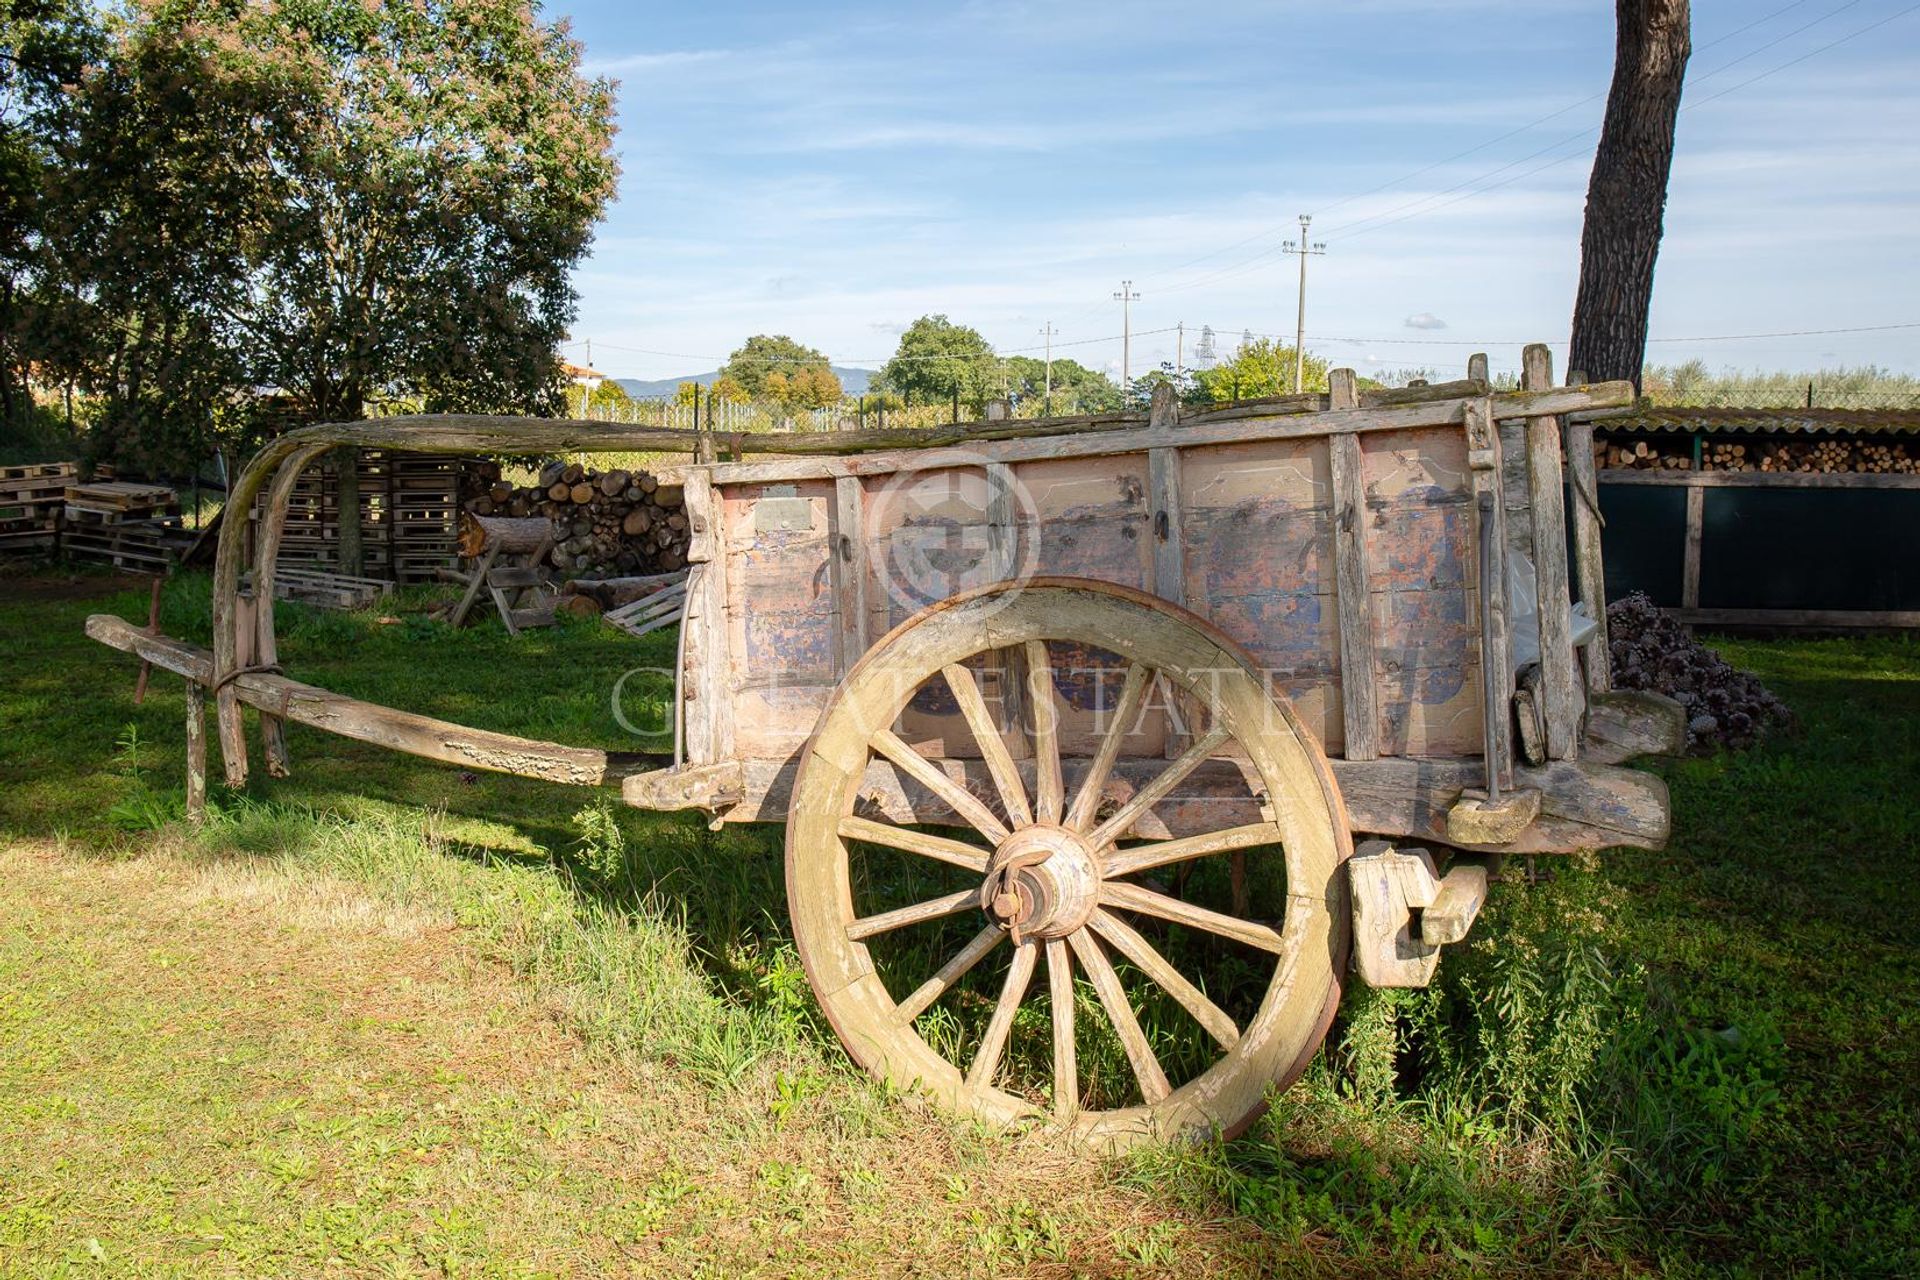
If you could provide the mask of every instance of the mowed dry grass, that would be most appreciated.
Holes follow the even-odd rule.
[[[354,884],[244,860],[155,852],[109,861],[38,844],[0,848],[0,1273],[179,1275],[1062,1275],[1256,1273],[1277,1259],[1251,1230],[1206,1222],[1115,1184],[1111,1165],[1034,1140],[1003,1139],[955,1127],[909,1103],[834,1086],[770,1105],[766,1088],[713,1089],[657,1063],[584,1045],[528,983],[479,951],[445,915],[381,902]]]

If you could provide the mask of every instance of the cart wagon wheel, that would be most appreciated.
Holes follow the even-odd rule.
[[[787,883],[796,941],[814,990],[848,1052],[875,1076],[991,1122],[1056,1124],[1095,1145],[1243,1130],[1261,1111],[1269,1090],[1292,1083],[1322,1041],[1337,1005],[1349,936],[1341,862],[1352,852],[1343,805],[1321,749],[1233,642],[1203,620],[1148,595],[1095,581],[1054,578],[969,591],[919,613],[873,647],[841,683],[805,752],[794,784],[787,839]],[[1057,690],[1048,645],[1095,646],[1119,661],[1087,759],[1061,762]],[[915,694],[957,711],[971,732],[987,784],[970,790],[894,731]],[[1241,789],[1234,817],[1170,839],[1154,811],[1209,762]],[[952,811],[966,830],[948,836],[886,820],[868,792],[868,766],[883,760]],[[1011,751],[974,672],[997,653],[1024,661],[1029,712]],[[1185,750],[1121,760],[1144,706],[1173,686],[1188,714]],[[1250,904],[1238,851],[1272,849],[1264,913]],[[1233,882],[1230,908],[1217,910],[1195,887]]]

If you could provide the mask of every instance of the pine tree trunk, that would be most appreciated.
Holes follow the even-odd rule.
[[[1690,53],[1689,0],[1616,0],[1617,36],[1616,64],[1586,203],[1579,288],[1575,306],[1568,368],[1583,370],[1591,380],[1630,379],[1639,387],[1647,337],[1649,309],[1685,68]]]

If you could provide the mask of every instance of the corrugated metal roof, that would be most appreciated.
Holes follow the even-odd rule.
[[[1837,409],[1677,407],[1641,407],[1618,414],[1594,415],[1595,428],[1608,432],[1646,433],[1659,432],[1690,433],[1715,433],[1920,434],[1920,408],[1898,409]]]

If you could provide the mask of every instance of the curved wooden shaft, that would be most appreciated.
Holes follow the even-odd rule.
[[[273,606],[277,559],[288,515],[291,494],[302,472],[328,449],[325,445],[312,445],[291,455],[275,474],[269,488],[264,517],[257,532],[253,578],[256,607],[255,661],[263,665],[277,664],[277,644]],[[269,776],[286,777],[290,771],[283,718],[263,711],[260,715],[263,755]]]

